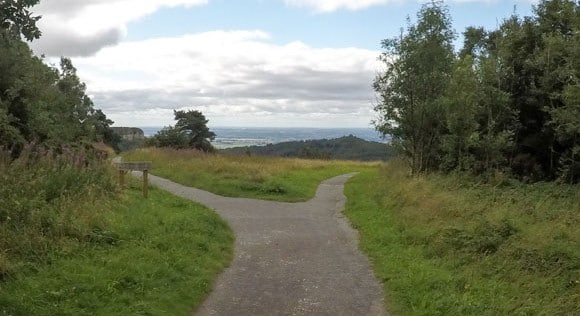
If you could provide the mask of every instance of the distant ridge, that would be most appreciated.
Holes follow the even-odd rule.
[[[132,149],[141,147],[145,141],[145,136],[144,132],[141,128],[133,127],[111,127],[114,133],[120,136],[121,140],[118,145],[118,150],[123,151],[127,151]]]
[[[387,160],[395,155],[390,145],[382,143],[367,141],[352,135],[342,137],[333,139],[327,139],[285,142],[263,146],[250,146],[230,148],[219,150],[223,153],[235,155],[251,155],[277,157],[292,157],[316,159],[328,159],[368,161]]]
[[[123,140],[134,141],[138,140],[143,141],[145,138],[144,132],[141,128],[133,127],[111,127],[114,133],[118,134],[121,138]]]

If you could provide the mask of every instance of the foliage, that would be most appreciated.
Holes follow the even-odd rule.
[[[384,52],[380,57],[388,68],[375,81],[374,87],[381,99],[376,108],[382,118],[376,125],[381,132],[392,135],[415,172],[438,170],[463,170],[490,176],[497,172],[506,172],[526,181],[549,180],[559,178],[572,182],[580,180],[578,101],[578,88],[580,33],[580,3],[569,0],[543,0],[535,7],[533,16],[521,18],[515,15],[503,21],[498,29],[489,31],[479,27],[468,27],[464,33],[464,43],[457,56],[448,53],[452,33],[445,7],[436,2],[425,5],[419,13],[417,25],[410,25],[401,37],[383,41]]]
[[[26,143],[41,143],[47,146],[55,146],[70,145],[82,142],[88,143],[98,141],[104,141],[114,146],[115,139],[109,127],[112,123],[101,110],[95,109],[92,102],[85,92],[86,88],[76,74],[76,70],[69,59],[61,57],[60,70],[44,65],[43,60],[33,55],[27,44],[18,39],[7,38],[0,43],[0,147],[9,148],[15,157]]]
[[[461,174],[445,175],[432,174],[422,177],[409,177],[401,163],[391,162],[379,170],[368,170],[353,178],[346,184],[345,193],[348,198],[345,213],[359,233],[362,250],[370,257],[376,275],[384,283],[387,305],[393,315],[576,315],[580,313],[580,232],[577,228],[580,224],[580,187],[549,183],[525,184],[499,177],[491,183],[485,184]]]
[[[151,173],[182,184],[202,189],[225,196],[254,198],[292,202],[308,200],[313,197],[321,181],[334,176],[366,169],[377,164],[343,161],[313,160],[282,158],[250,157],[246,155],[235,156],[204,153],[196,150],[183,150],[151,148],[146,148],[123,153],[124,160],[147,161],[153,161]]]
[[[174,111],[176,123],[174,127],[166,127],[161,130],[149,140],[149,144],[158,147],[169,147],[177,149],[184,149],[191,148],[207,152],[213,152],[214,149],[210,142],[216,137],[215,133],[211,132],[207,126],[208,121],[202,113],[198,111],[193,110],[191,111]]]
[[[434,167],[438,162],[437,155],[441,140],[443,116],[441,97],[448,83],[453,57],[452,42],[454,38],[448,11],[436,1],[423,6],[417,15],[418,21],[416,25],[409,24],[405,33],[401,37],[381,41],[385,51],[379,58],[386,64],[386,71],[376,78],[373,86],[379,95],[380,104],[374,109],[382,114],[377,126],[382,133],[392,135],[394,145],[399,146],[405,157],[409,158],[413,173],[419,173]]]
[[[40,30],[37,28],[36,23],[40,18],[40,16],[33,16],[29,9],[31,7],[39,3],[39,0],[3,0],[0,4],[0,31],[1,37],[5,37],[7,35],[11,35],[16,38],[20,38],[21,33],[29,41],[39,38],[41,34]]]
[[[0,315],[187,315],[199,305],[210,291],[217,275],[225,268],[232,258],[233,236],[227,224],[215,213],[200,205],[154,188],[150,190],[148,199],[142,199],[140,181],[131,181],[125,194],[118,196],[100,196],[96,199],[86,195],[71,198],[67,205],[77,212],[84,212],[83,217],[96,217],[100,225],[90,226],[88,231],[72,236],[56,238],[43,244],[47,249],[40,248],[33,251],[27,244],[33,238],[14,229],[8,231],[12,233],[9,250],[21,246],[37,256],[41,251],[46,259],[42,262],[27,260],[11,260],[10,275],[0,282]],[[69,229],[74,232],[79,231],[88,224],[74,217],[70,219]],[[6,258],[3,249],[0,253],[0,268]],[[4,227],[0,227],[0,234],[4,233]],[[39,239],[48,237],[33,235]]]
[[[330,139],[299,141],[286,142],[264,146],[233,147],[220,150],[221,153],[241,155],[252,155],[276,157],[293,157],[309,159],[333,159],[348,160],[375,161],[387,159],[392,156],[390,145],[366,141],[351,135],[335,139]]]
[[[187,136],[185,132],[177,128],[169,126],[170,127],[165,127],[159,131],[147,141],[148,144],[157,147],[167,147],[179,149],[184,149],[189,147]]]

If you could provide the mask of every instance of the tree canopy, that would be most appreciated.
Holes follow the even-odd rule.
[[[2,30],[4,35],[8,34],[20,38],[21,33],[29,42],[35,39],[37,39],[41,36],[41,32],[36,25],[36,23],[40,18],[40,16],[33,16],[29,9],[30,8],[39,3],[40,0],[3,0],[0,3],[0,30]]]
[[[40,58],[34,55],[26,43],[21,39],[20,34],[30,41],[41,36],[35,23],[40,18],[34,15],[27,9],[39,2],[32,0],[22,1],[8,0],[0,3],[0,135],[0,148],[7,148],[16,156],[25,143],[34,143],[55,146],[104,141],[112,145],[117,140],[109,127],[112,123],[101,110],[96,109],[90,98],[86,94],[86,86],[80,80],[70,59],[62,57],[58,68],[49,66]]]
[[[524,18],[514,15],[504,20],[495,31],[473,26],[465,29],[463,46],[455,52],[451,45],[453,32],[446,6],[439,2],[426,3],[417,15],[417,22],[409,25],[401,37],[384,40],[381,58],[388,68],[375,79],[374,87],[379,97],[379,103],[375,108],[381,119],[375,123],[379,131],[393,136],[394,142],[409,161],[414,173],[434,170],[464,170],[479,174],[508,173],[525,180],[563,179],[572,182],[580,180],[580,7],[577,1],[563,0],[543,0],[534,7],[533,15]]]
[[[210,142],[215,138],[216,134],[209,130],[207,123],[209,122],[201,112],[196,110],[184,111],[174,111],[175,120],[177,121],[174,127],[170,126],[163,129],[151,138],[150,143],[157,147],[170,147],[180,149],[192,148],[207,152],[215,151]]]

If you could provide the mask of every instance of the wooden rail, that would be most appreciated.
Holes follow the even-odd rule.
[[[147,161],[143,162],[116,162],[114,163],[118,171],[119,179],[119,184],[122,190],[125,185],[125,174],[130,171],[141,171],[143,175],[143,194],[144,198],[148,198],[148,172],[151,166],[152,162]]]

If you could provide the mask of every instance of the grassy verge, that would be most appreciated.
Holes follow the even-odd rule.
[[[493,186],[451,176],[431,176],[420,178],[409,178],[401,166],[392,164],[379,171],[367,171],[349,181],[345,191],[348,197],[346,212],[352,223],[360,232],[361,246],[373,263],[376,275],[384,282],[389,308],[394,315],[580,315],[580,205],[580,188],[543,183],[528,185],[515,183]]]
[[[29,249],[31,257],[35,253],[42,254],[39,258],[11,255],[9,267],[0,282],[0,315],[186,315],[200,304],[211,289],[214,278],[231,261],[233,237],[228,227],[216,214],[204,207],[153,188],[147,201],[142,198],[139,183],[134,182],[121,198],[115,195],[102,200],[94,199],[87,202],[70,198],[70,205],[81,205],[88,208],[87,215],[92,210],[99,219],[97,226],[93,221],[90,232],[74,235],[61,234],[44,243],[48,248],[44,249],[38,245]],[[23,244],[42,238],[42,232],[31,233],[21,236]],[[0,255],[10,254],[9,244],[4,247]]]
[[[147,148],[133,151],[124,154],[124,159],[128,161],[137,161],[144,160],[153,162],[152,173],[159,176],[167,178],[182,184],[207,190],[225,196],[255,198],[291,202],[304,201],[314,196],[316,190],[321,181],[331,177],[346,173],[369,169],[378,164],[343,161],[311,160],[297,159],[218,155],[200,153],[194,151]]]

